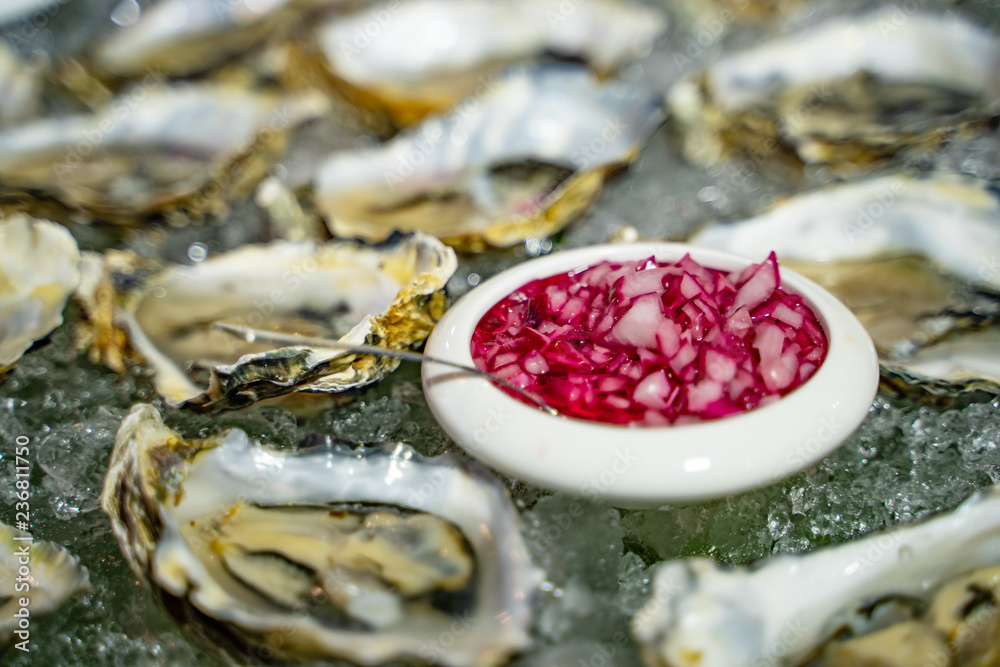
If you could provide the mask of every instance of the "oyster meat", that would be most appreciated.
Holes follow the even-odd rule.
[[[34,342],[43,338],[62,323],[63,310],[80,279],[80,254],[76,241],[65,228],[47,220],[35,219],[23,213],[16,213],[0,218],[0,373],[12,366]]]
[[[294,392],[337,392],[373,383],[398,367],[398,359],[346,353],[343,349],[303,346],[278,347],[266,342],[242,341],[212,327],[215,322],[285,334],[333,339],[345,344],[371,344],[402,351],[421,344],[445,309],[443,288],[458,264],[453,251],[428,235],[397,235],[377,247],[347,240],[320,245],[306,241],[247,246],[194,265],[153,266],[121,254],[88,258],[88,280],[81,296],[92,322],[123,328],[131,345],[154,370],[157,391],[172,404],[215,409],[241,408],[266,398]],[[103,341],[114,348],[121,340],[112,330],[94,334],[95,345]],[[101,354],[115,356],[112,348]]]
[[[161,76],[151,73],[140,83],[118,96],[108,107],[95,114],[42,119],[0,132],[0,185],[9,190],[47,193],[68,205],[88,209],[111,219],[140,215],[183,204],[192,215],[214,212],[227,196],[250,191],[270,166],[270,158],[281,150],[283,137],[300,123],[322,111],[325,104],[314,95],[287,99],[228,86],[204,84],[160,86]]]
[[[487,245],[510,246],[530,236],[550,235],[586,211],[596,198],[608,173],[630,162],[663,119],[658,102],[625,84],[597,82],[587,70],[573,65],[512,71],[482,100],[471,99],[446,116],[430,118],[375,149],[333,155],[319,168],[314,187],[317,206],[326,216],[335,235],[380,240],[396,229],[424,231],[462,249],[481,250]]]
[[[151,586],[186,629],[216,651],[238,659],[316,660],[342,658],[366,666],[393,660],[473,667],[497,666],[527,646],[532,596],[542,577],[528,559],[516,511],[503,485],[476,466],[465,468],[448,455],[426,460],[402,443],[355,450],[330,444],[295,449],[279,448],[256,442],[237,429],[203,440],[186,440],[164,425],[157,410],[138,404],[121,424],[101,499],[121,547],[134,572]]]
[[[959,128],[988,119],[1000,106],[1000,37],[962,16],[919,10],[906,11],[895,5],[858,16],[832,18],[812,27],[721,58],[701,72],[681,79],[668,93],[669,106],[684,135],[684,151],[691,161],[706,165],[743,153],[762,163],[785,157],[793,168],[805,163],[822,163],[839,170],[862,167],[887,159],[904,149],[922,150],[935,147]]]
[[[988,185],[977,180],[940,176],[922,179],[896,175],[830,188],[793,197],[767,213],[744,221],[708,226],[692,236],[690,242],[761,259],[774,249],[784,265],[805,274],[834,293],[858,316],[872,337],[879,352],[884,378],[903,380],[899,387],[916,386],[933,393],[951,395],[971,388],[1000,390],[995,354],[987,354],[989,345],[973,342],[992,338],[987,332],[969,334],[985,327],[995,328],[1000,319],[1000,200]],[[945,355],[962,358],[948,364]]]
[[[864,627],[879,604],[924,596],[930,588],[979,569],[1000,566],[1000,489],[994,487],[976,494],[955,510],[920,523],[800,555],[778,555],[749,568],[723,569],[708,558],[669,562],[659,566],[653,581],[650,601],[633,617],[633,631],[643,650],[644,663],[649,667],[712,667],[800,665],[815,654],[834,636],[849,635]],[[895,631],[920,637],[905,626]],[[848,664],[898,664],[860,661]],[[904,664],[950,664],[918,661]],[[917,651],[919,644],[907,648]]]
[[[29,620],[52,611],[73,595],[89,588],[89,580],[87,571],[78,560],[62,547],[47,541],[36,541],[27,533],[0,523],[0,604],[0,651],[9,644],[27,640],[29,636],[19,614],[23,608],[27,608]],[[20,604],[21,597],[30,601],[26,606]],[[27,562],[23,561],[26,552]]]
[[[401,124],[407,125],[429,113],[442,112],[482,90],[502,68],[549,52],[585,60],[600,74],[614,73],[621,64],[650,52],[655,39],[666,29],[666,19],[660,11],[623,0],[589,0],[583,4],[556,0],[413,0],[402,2],[393,1],[371,4],[348,16],[335,15],[317,27],[317,40],[329,72],[358,92],[359,101],[380,108]]]

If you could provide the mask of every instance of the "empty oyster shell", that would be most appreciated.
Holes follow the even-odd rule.
[[[529,562],[515,510],[503,485],[477,467],[464,468],[448,455],[426,460],[402,444],[355,450],[340,446],[322,446],[293,450],[258,444],[236,429],[205,440],[186,440],[164,425],[157,410],[147,405],[136,405],[119,430],[101,501],[131,568],[159,594],[169,612],[212,649],[233,656],[307,660],[343,658],[364,666],[396,659],[456,666],[491,667],[527,646],[532,594],[542,578]]]
[[[43,338],[62,323],[62,314],[67,301],[80,280],[79,264],[80,254],[76,241],[65,228],[47,220],[34,219],[24,213],[16,213],[0,219],[0,373],[12,366],[35,341]]]
[[[855,17],[839,17],[748,50],[727,55],[698,74],[683,78],[668,91],[669,107],[684,133],[684,152],[694,163],[709,164],[745,151],[761,162],[788,156],[785,149],[792,148],[791,163],[823,163],[843,170],[871,165],[907,147],[932,148],[967,123],[986,120],[1000,106],[1000,38],[971,21],[959,17],[890,7]]]
[[[101,262],[91,255],[88,274],[99,273],[79,292],[92,323],[107,322],[124,330],[133,348],[154,368],[157,391],[172,404],[217,409],[241,408],[266,398],[296,392],[338,392],[376,382],[398,366],[399,360],[305,346],[276,348],[268,343],[240,341],[212,327],[215,322],[304,336],[338,339],[343,343],[372,344],[392,349],[408,349],[421,344],[445,309],[444,286],[458,264],[453,251],[429,236],[419,234],[396,236],[377,246],[348,241],[319,245],[306,241],[247,246],[194,265],[157,266],[112,253]],[[118,336],[106,331],[94,335],[94,345],[104,341],[113,349],[101,351],[105,359],[114,358]],[[110,297],[113,316],[106,315]]]
[[[955,510],[917,525],[908,526],[800,555],[779,555],[749,568],[724,569],[707,559],[668,562],[657,568],[649,601],[635,616],[632,627],[647,667],[731,667],[735,665],[798,665],[814,654],[827,640],[853,624],[874,602],[888,598],[919,597],[933,586],[975,569],[1000,565],[1000,491],[995,486],[970,498]]]
[[[28,623],[37,616],[48,613],[57,607],[74,594],[89,588],[88,574],[77,558],[71,555],[62,547],[47,541],[36,541],[27,533],[0,523],[0,598],[3,602],[0,606],[0,651],[11,641],[18,642],[28,640],[27,626],[20,620],[26,617],[17,615],[22,608],[28,609]],[[30,603],[25,606],[20,604],[20,598],[27,598]]]
[[[304,120],[320,112],[324,104],[315,95],[286,100],[233,87],[194,84],[160,87],[161,76],[152,74],[96,114],[38,120],[0,133],[0,184],[10,189],[45,192],[70,206],[86,208],[112,219],[134,216],[183,204],[191,215],[213,212],[228,196],[250,190],[270,167],[270,158],[280,149],[284,135]]]
[[[320,168],[315,180],[316,205],[327,217],[334,234],[377,240],[385,238],[395,229],[424,231],[462,249],[481,250],[487,245],[510,246],[528,237],[549,235],[584,213],[597,197],[607,173],[630,162],[663,119],[657,102],[623,83],[599,84],[587,70],[577,67],[548,67],[510,72],[484,99],[471,99],[448,116],[431,118],[375,149],[333,155]]]
[[[918,387],[936,394],[953,395],[967,389],[999,389],[996,356],[987,354],[988,344],[973,342],[992,338],[989,333],[965,334],[1000,322],[1000,199],[983,181],[940,176],[921,179],[895,175],[858,183],[841,185],[791,198],[767,213],[741,222],[708,226],[691,237],[690,242],[762,258],[774,249],[784,264],[811,277],[839,297],[862,321],[879,350],[884,379],[907,380],[896,385]],[[947,364],[947,355],[958,355],[962,359]]]
[[[623,63],[647,53],[666,26],[665,17],[659,11],[622,0],[590,0],[585,3],[570,3],[559,0],[413,0],[403,3],[393,1],[375,3],[347,16],[334,16],[317,27],[318,42],[330,73],[359,92],[358,99],[384,111],[404,126],[428,114],[447,110],[463,99],[471,96],[504,67],[550,52],[582,59],[600,73],[614,72]]]

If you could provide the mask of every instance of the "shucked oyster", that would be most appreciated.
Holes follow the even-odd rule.
[[[302,0],[164,0],[146,9],[135,23],[123,28],[95,48],[94,63],[99,70],[118,76],[131,77],[144,74],[151,69],[172,76],[183,76],[203,71],[263,41],[269,35],[281,29],[294,16],[289,7],[303,4]]]
[[[285,100],[232,87],[191,84],[172,87],[159,86],[160,76],[151,74],[97,114],[43,119],[0,132],[0,185],[8,189],[43,192],[70,206],[86,208],[109,217],[138,215],[183,204],[191,214],[211,212],[226,196],[251,189],[270,165],[267,158],[281,148],[282,136],[323,107],[314,96]]]
[[[132,347],[154,368],[157,391],[173,405],[187,404],[216,409],[240,408],[269,397],[295,392],[338,392],[375,382],[397,367],[399,360],[306,346],[280,347],[264,342],[244,342],[212,327],[215,322],[288,334],[332,339],[354,344],[372,344],[400,351],[421,344],[445,309],[444,285],[457,266],[454,253],[435,239],[420,234],[407,236],[398,235],[377,246],[347,241],[319,245],[309,242],[282,242],[244,247],[192,266],[176,265],[155,267],[112,252],[103,260],[90,256],[85,287],[80,292],[92,323],[106,330],[95,332],[93,342],[109,360],[121,343],[113,327],[123,328]]]
[[[35,219],[23,213],[16,213],[0,219],[0,373],[11,367],[35,341],[43,338],[62,323],[62,313],[68,299],[76,288],[80,278],[79,265],[80,253],[75,240],[65,228],[50,221]]]
[[[671,111],[684,132],[684,151],[691,160],[706,165],[744,150],[760,163],[778,157],[792,157],[792,163],[825,163],[837,169],[867,165],[891,156],[905,147],[934,147],[962,125],[985,120],[1000,107],[1000,38],[969,20],[950,15],[902,9],[896,5],[860,16],[837,18],[746,51],[729,54],[697,74],[682,79],[668,93]]]
[[[924,179],[890,176],[855,184],[842,185],[793,197],[765,214],[741,222],[709,226],[694,235],[689,241],[761,259],[774,249],[784,264],[802,272],[836,294],[856,314],[869,331],[879,351],[884,376],[937,393],[952,394],[968,388],[1000,388],[997,354],[986,354],[989,344],[975,342],[990,333],[965,334],[1000,322],[1000,201],[992,190],[976,180],[940,177]],[[946,361],[953,355],[962,359],[951,365]]]
[[[859,625],[881,602],[920,597],[933,586],[978,569],[1000,565],[1000,491],[995,487],[975,495],[955,510],[924,522],[801,555],[778,555],[750,568],[724,569],[706,558],[661,564],[654,578],[650,600],[634,617],[632,630],[643,648],[644,663],[649,667],[716,667],[798,665],[816,653],[828,639]],[[908,665],[950,665],[947,652],[943,662],[904,662]],[[855,661],[847,665],[897,664]]]
[[[661,12],[623,0],[589,0],[582,4],[556,0],[411,0],[374,3],[346,17],[335,15],[317,27],[319,45],[331,74],[360,92],[362,100],[385,110],[401,124],[408,124],[429,113],[442,112],[483,89],[483,84],[504,67],[550,52],[583,59],[603,74],[616,70],[618,66],[647,52],[667,24]]]
[[[28,640],[33,619],[53,610],[74,594],[89,588],[88,572],[75,557],[58,545],[44,541],[35,541],[28,533],[0,524],[0,652],[10,642],[17,644]],[[20,603],[22,599],[29,601],[25,606]]]
[[[336,235],[383,239],[396,229],[425,231],[463,249],[482,249],[484,245],[509,246],[529,237],[551,234],[587,210],[595,200],[608,173],[630,162],[662,119],[658,103],[623,83],[599,84],[586,69],[577,67],[551,67],[516,71],[503,78],[483,100],[469,100],[447,116],[430,118],[375,149],[333,155],[322,165],[315,179],[315,199]]]
[[[475,468],[466,470],[447,455],[425,460],[404,444],[352,451],[339,445],[288,450],[257,443],[237,429],[205,440],[186,440],[164,425],[154,407],[137,404],[119,429],[101,501],[131,568],[159,594],[169,612],[209,646],[236,659],[309,660],[343,658],[362,665],[375,665],[395,659],[451,666],[491,667],[527,646],[532,592],[540,582],[540,573],[531,566],[519,529],[517,513],[501,483]]]

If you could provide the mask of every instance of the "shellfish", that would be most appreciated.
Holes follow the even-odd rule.
[[[402,443],[355,450],[331,444],[290,450],[257,443],[236,429],[205,440],[186,440],[165,425],[154,407],[137,404],[119,430],[101,500],[121,547],[134,572],[157,592],[170,612],[208,646],[223,654],[297,660],[343,658],[366,666],[397,659],[435,663],[450,667],[499,665],[527,645],[532,593],[542,579],[528,559],[516,511],[501,483],[476,467],[464,468],[448,454],[426,460]],[[453,640],[445,651],[438,644],[444,632]]]
[[[659,103],[624,83],[598,83],[587,70],[577,67],[546,67],[510,72],[480,99],[469,99],[447,116],[430,118],[379,147],[355,153],[334,154],[318,169],[313,192],[335,235],[383,240],[395,229],[424,231],[462,249],[480,250],[487,246],[510,246],[529,236],[550,235],[586,211],[598,195],[606,175],[631,161],[662,120]]]
[[[212,327],[217,322],[309,337],[340,339],[341,343],[372,344],[400,351],[421,344],[445,309],[444,285],[457,266],[454,252],[429,236],[400,234],[377,246],[347,241],[318,245],[307,241],[248,246],[194,265],[155,266],[115,252],[102,259],[89,257],[87,287],[81,296],[92,322],[120,328],[136,352],[154,369],[157,391],[172,404],[215,409],[241,408],[269,397],[295,392],[333,393],[375,382],[398,366],[398,359],[348,353],[338,347],[327,349],[306,346],[275,347],[265,343],[240,341]],[[95,345],[105,341],[110,349],[100,350],[105,359],[115,358],[120,338],[113,330],[94,334]]]

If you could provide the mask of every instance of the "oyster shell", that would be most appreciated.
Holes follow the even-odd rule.
[[[399,360],[304,346],[276,348],[264,342],[242,342],[212,327],[214,322],[297,335],[337,339],[344,343],[373,344],[392,349],[409,349],[422,343],[446,307],[443,288],[458,264],[453,251],[429,236],[418,234],[408,236],[398,235],[375,247],[349,240],[319,245],[306,241],[247,246],[194,265],[152,266],[116,253],[90,267],[100,275],[89,280],[81,297],[93,322],[106,322],[123,329],[131,345],[154,369],[157,390],[170,404],[216,409],[241,408],[266,398],[296,392],[334,393],[376,382],[397,367]],[[106,340],[112,349],[103,353],[113,357],[118,338],[112,330],[95,334],[94,343]],[[113,315],[107,315],[109,296]]]
[[[319,168],[314,187],[317,206],[327,218],[334,234],[376,240],[386,238],[394,229],[423,231],[461,249],[482,250],[486,245],[510,246],[529,236],[550,235],[586,211],[596,198],[608,173],[630,162],[663,119],[658,103],[623,83],[598,83],[587,70],[577,67],[548,67],[510,72],[481,100],[469,99],[448,116],[428,118],[418,126],[371,150],[333,155]]]
[[[22,608],[20,601],[22,597],[30,600],[27,606],[29,620],[53,610],[74,594],[89,588],[88,574],[77,558],[71,555],[62,547],[50,542],[33,540],[30,534],[0,523],[0,598],[3,602],[0,606],[0,651],[11,641],[26,641],[28,634],[16,615]],[[26,566],[28,573],[23,575],[22,569]]]
[[[924,149],[934,147],[963,126],[988,119],[1000,105],[1000,37],[965,18],[891,6],[856,17],[837,17],[791,35],[771,40],[755,48],[725,56],[700,73],[683,78],[667,93],[671,110],[684,133],[684,151],[691,161],[706,165],[744,152],[760,163],[784,157],[793,168],[805,163],[822,163],[839,170],[863,167],[891,157],[904,148]]]
[[[43,338],[62,323],[62,311],[80,279],[79,267],[80,253],[75,240],[65,228],[47,220],[35,219],[23,213],[16,213],[0,218],[0,372],[7,370],[38,340]]]
[[[407,125],[430,113],[442,112],[476,93],[502,68],[551,52],[584,60],[600,73],[614,72],[622,63],[648,53],[657,37],[667,28],[663,12],[622,0],[590,0],[585,3],[571,3],[560,0],[413,0],[402,3],[394,1],[375,3],[347,16],[334,16],[317,27],[317,40],[328,69],[338,79],[359,92],[358,100],[384,110],[400,124]]]
[[[315,5],[343,4],[344,0],[214,0],[165,0],[146,9],[135,23],[120,30],[97,46],[93,55],[93,63],[99,70],[121,77],[135,77],[152,70],[171,76],[187,76],[204,71],[285,31],[298,15],[296,10]]]
[[[38,110],[42,81],[42,68],[38,63],[32,64],[24,62],[21,57],[4,43],[0,41],[0,126],[8,125],[27,119]]]
[[[252,189],[270,165],[268,159],[280,149],[284,135],[298,124],[320,112],[325,104],[314,96],[287,100],[234,87],[199,84],[159,86],[162,76],[151,74],[141,83],[121,94],[106,108],[94,114],[39,120],[0,132],[0,185],[16,191],[43,192],[70,206],[89,209],[112,219],[139,215],[183,204],[191,215],[215,211],[225,197]]]
[[[994,487],[977,494],[951,512],[920,523],[800,555],[778,555],[749,568],[724,569],[706,558],[661,564],[654,577],[650,601],[633,617],[633,633],[642,646],[644,662],[649,667],[732,667],[736,665],[798,665],[810,657],[831,637],[859,622],[859,618],[880,599],[919,597],[931,587],[963,574],[1000,564],[1000,489]]]
[[[290,450],[259,444],[237,429],[205,440],[186,440],[165,426],[154,407],[137,404],[119,429],[101,501],[131,568],[157,592],[175,617],[210,647],[233,656],[307,660],[343,658],[364,666],[396,659],[456,666],[491,667],[527,646],[532,594],[542,578],[529,562],[515,510],[502,484],[476,467],[464,468],[448,455],[426,460],[402,443],[355,451],[339,445]],[[450,644],[444,651],[439,643],[446,634]]]
[[[793,197],[765,214],[740,222],[709,226],[692,235],[690,242],[762,259],[774,249],[784,264],[814,279],[839,297],[861,319],[879,351],[884,378],[907,379],[898,386],[917,386],[932,393],[952,395],[964,389],[1000,389],[995,362],[987,352],[989,345],[972,342],[991,338],[987,333],[971,335],[965,332],[996,325],[1000,318],[1000,205],[996,193],[980,181],[939,176],[923,179],[889,176],[860,183],[842,185]],[[962,356],[953,364],[943,363],[946,354]]]

